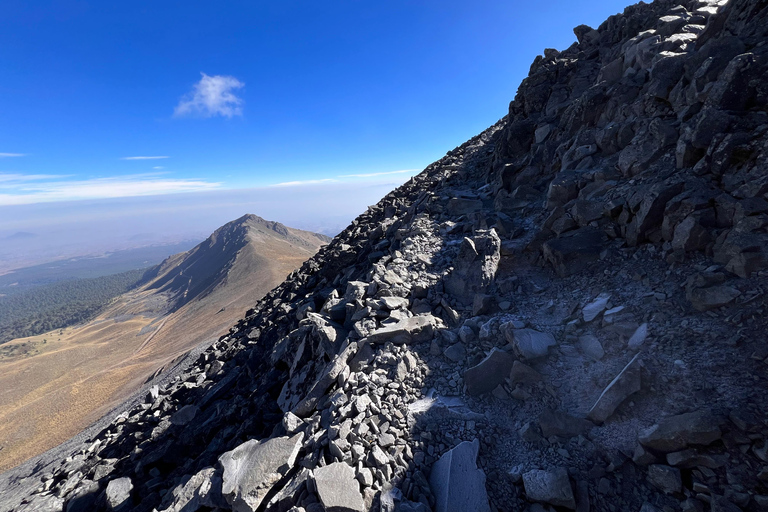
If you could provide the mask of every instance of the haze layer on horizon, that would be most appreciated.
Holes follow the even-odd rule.
[[[403,176],[397,181],[383,181],[364,183],[316,183],[234,190],[221,190],[193,193],[42,203],[0,207],[0,271],[62,258],[158,244],[174,243],[184,240],[202,240],[223,224],[249,213],[296,228],[334,236],[367,208],[411,176]]]

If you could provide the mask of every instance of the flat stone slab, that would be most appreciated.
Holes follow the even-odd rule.
[[[507,352],[493,348],[488,356],[477,365],[465,371],[464,376],[464,380],[469,394],[475,396],[490,392],[503,382],[510,374],[515,358]]]
[[[197,406],[193,405],[186,405],[171,416],[170,422],[174,425],[183,426],[187,424],[193,420],[199,410]]]
[[[327,512],[363,512],[365,508],[364,501],[359,489],[359,484],[355,478],[355,470],[344,462],[337,462],[314,470],[314,481],[320,501]]]
[[[485,483],[485,473],[477,467],[476,460],[479,449],[479,441],[476,439],[471,442],[467,441],[461,443],[444,454],[432,467],[429,484],[435,497],[435,512],[490,512],[490,508]]]
[[[576,503],[566,468],[557,468],[551,471],[539,470],[532,470],[522,475],[525,491],[529,500],[546,503],[556,506],[565,507],[571,509],[576,509]]]
[[[110,481],[107,485],[105,493],[107,505],[110,510],[123,510],[130,505],[129,501],[133,487],[132,480],[128,477],[123,477]]]
[[[595,361],[601,360],[604,356],[605,352],[599,340],[596,336],[589,334],[585,335],[579,336],[578,341],[579,347],[584,355]]]
[[[546,438],[553,436],[567,439],[573,437],[583,434],[594,426],[591,422],[582,418],[576,418],[564,412],[550,409],[544,409],[538,419],[542,434]]]
[[[698,411],[665,418],[656,424],[640,433],[639,440],[642,445],[650,449],[665,453],[681,451],[691,445],[708,445],[721,438],[722,434],[717,421],[708,411]]]
[[[621,403],[634,393],[641,389],[640,361],[638,353],[623,369],[604,390],[587,415],[588,419],[599,424],[605,422],[615,411]]]
[[[280,480],[294,464],[304,437],[303,432],[291,437],[279,437],[262,441],[252,440],[245,442],[233,450],[225,453],[219,457],[219,464],[223,468],[222,493],[234,512],[252,512],[256,510],[276,482]]]
[[[405,344],[413,342],[427,341],[432,338],[435,319],[431,314],[420,315],[400,321],[393,325],[381,328],[368,335],[367,340],[372,343],[381,344],[390,341],[395,344]]]
[[[582,315],[584,322],[590,322],[599,316],[604,311],[608,308],[608,303],[611,297],[610,294],[605,293],[599,295],[595,300],[585,306],[582,310]]]
[[[741,294],[739,290],[733,287],[726,285],[717,285],[705,288],[697,288],[689,292],[687,296],[693,307],[699,311],[705,311],[718,308],[732,302]]]
[[[552,334],[540,332],[532,329],[509,329],[505,331],[505,338],[513,345],[515,352],[525,359],[530,360],[545,357],[548,353],[549,348],[556,345],[555,337]]]

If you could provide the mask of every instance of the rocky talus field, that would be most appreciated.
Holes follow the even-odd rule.
[[[661,0],[632,6],[595,28],[576,27],[577,43],[563,52],[547,49],[533,64],[503,120],[456,149],[376,204],[248,312],[245,317],[166,385],[149,388],[145,398],[106,422],[104,428],[56,460],[34,459],[0,477],[0,510],[49,511],[411,511],[768,511],[768,354],[766,310],[768,260],[768,0],[682,1]]]

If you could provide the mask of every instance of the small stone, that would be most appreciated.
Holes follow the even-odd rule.
[[[189,423],[196,415],[199,410],[197,406],[191,405],[186,405],[180,409],[171,417],[170,422],[174,425],[183,426]]]
[[[319,500],[328,512],[363,512],[365,508],[363,497],[360,492],[354,469],[344,462],[338,462],[314,469],[314,482]]]
[[[594,426],[590,421],[583,419],[574,417],[566,413],[549,409],[545,409],[540,415],[538,420],[543,436],[547,438],[554,436],[565,438],[575,437],[583,434]]]
[[[612,295],[605,293],[598,296],[594,301],[590,303],[582,309],[582,315],[584,322],[590,322],[593,320],[608,308],[608,303]]]
[[[369,465],[378,467],[380,468],[387,465],[389,463],[389,459],[386,453],[377,445],[373,445],[372,449],[370,450],[368,459]]]
[[[653,485],[666,494],[680,493],[682,489],[682,482],[680,470],[669,466],[657,464],[653,464],[648,467],[648,481]]]
[[[476,396],[493,391],[498,385],[504,382],[516,361],[513,356],[497,348],[493,348],[488,356],[475,366],[466,370],[464,374],[464,381],[467,388],[467,392],[471,395]]]
[[[105,494],[107,505],[111,510],[127,510],[130,505],[129,501],[133,487],[132,480],[128,477],[123,477],[110,481],[107,485]]]
[[[462,343],[455,343],[447,348],[443,353],[444,356],[451,361],[455,362],[459,362],[463,361],[466,357],[466,349]]]
[[[288,434],[292,435],[303,425],[303,421],[296,415],[289,411],[290,412],[286,412],[283,418],[283,426]]]
[[[545,357],[548,353],[549,348],[557,344],[551,333],[544,333],[531,329],[503,329],[507,340],[512,344],[516,353],[525,359],[530,360]]]
[[[528,422],[520,429],[519,434],[522,440],[528,443],[535,444],[542,440],[542,438],[538,431],[537,427],[531,422]]]
[[[395,444],[396,438],[392,434],[384,433],[379,436],[378,440],[378,444],[383,448],[387,448]]]
[[[648,335],[648,324],[643,322],[636,330],[633,334],[628,341],[628,347],[634,350],[638,349],[645,341]]]
[[[605,352],[599,340],[595,335],[586,335],[579,336],[578,340],[579,346],[583,354],[594,361],[600,360],[605,356]]]
[[[364,467],[359,470],[356,477],[359,483],[364,487],[371,487],[374,482],[373,472],[368,468]]]
[[[572,510],[576,508],[576,503],[566,468],[557,468],[551,471],[537,470],[533,470],[523,474],[523,480],[525,492],[529,500],[546,503],[556,506],[568,508]]]
[[[542,381],[542,376],[532,368],[519,361],[514,361],[509,377],[510,384],[514,386],[521,383],[524,384],[532,384]]]

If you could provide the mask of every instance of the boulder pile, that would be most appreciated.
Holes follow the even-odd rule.
[[[632,6],[596,28],[576,27],[577,44],[561,52],[549,49],[535,60],[506,117],[385,197],[247,312],[246,317],[166,384],[150,388],[145,399],[121,412],[88,442],[53,461],[35,460],[0,477],[0,511],[265,511],[269,512],[380,511],[750,511],[768,510],[768,320],[768,3],[762,0],[661,0]]]

